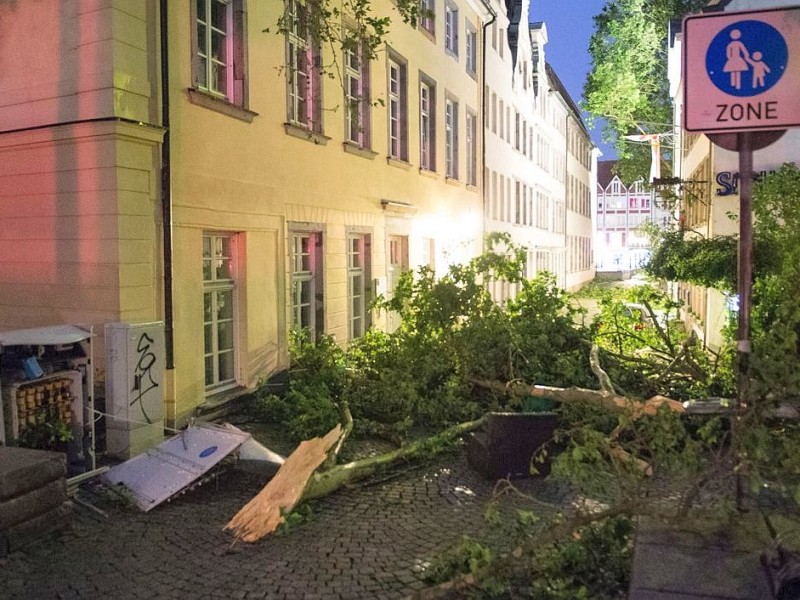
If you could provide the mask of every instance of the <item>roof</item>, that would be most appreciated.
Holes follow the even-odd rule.
[[[613,171],[616,168],[617,160],[602,160],[597,162],[597,182],[602,188],[606,189],[617,174]]]
[[[555,70],[549,62],[545,62],[545,70],[554,90],[558,92],[564,99],[574,117],[581,127],[586,136],[591,140],[591,137],[585,124],[582,119],[581,112],[578,106],[574,101],[558,76]]]

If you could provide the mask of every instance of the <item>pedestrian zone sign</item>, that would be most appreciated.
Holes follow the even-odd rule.
[[[764,130],[780,130],[800,125],[800,6],[755,11],[719,13],[688,16],[683,20],[684,128],[690,132],[721,133]]]

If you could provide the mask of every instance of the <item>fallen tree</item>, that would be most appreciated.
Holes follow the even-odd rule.
[[[263,490],[238,512],[226,526],[238,540],[253,542],[275,531],[284,519],[284,514],[292,510],[301,502],[325,496],[347,485],[361,481],[373,475],[379,470],[404,460],[433,455],[464,434],[477,429],[483,424],[485,417],[453,426],[434,436],[416,441],[386,453],[341,464],[336,464],[339,453],[354,424],[347,403],[343,402],[339,407],[344,425],[338,425],[324,436],[302,442]],[[516,382],[506,383],[495,381],[470,380],[476,386],[513,395],[526,394],[537,397],[548,397],[562,403],[583,402],[594,404],[632,421],[646,415],[653,416],[663,405],[675,412],[684,412],[683,404],[663,396],[656,396],[645,401],[640,401],[617,394],[610,379],[600,365],[598,348],[594,346],[590,354],[592,368],[601,384],[601,390],[531,385]],[[616,460],[634,464],[649,476],[653,468],[646,462],[632,455],[620,446],[612,445],[609,449],[610,456]],[[620,431],[619,427],[611,433],[610,440],[615,440]]]

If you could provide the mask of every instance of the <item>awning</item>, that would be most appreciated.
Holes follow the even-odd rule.
[[[12,330],[0,332],[0,346],[7,346],[28,345],[32,346],[47,345],[72,344],[93,337],[92,331],[73,325],[59,325],[39,328]]]

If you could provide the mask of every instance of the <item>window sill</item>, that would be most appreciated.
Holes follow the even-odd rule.
[[[331,138],[324,135],[324,134],[312,131],[308,127],[292,123],[286,122],[284,125],[285,133],[288,135],[311,142],[317,145],[326,145]]]
[[[468,68],[466,70],[467,73],[472,79],[477,81],[477,72]]]
[[[375,160],[373,159],[379,154],[368,148],[362,147],[355,144],[351,142],[343,142],[342,146],[344,151],[351,154],[370,160]]]
[[[476,192],[476,194],[479,190],[478,186],[475,184],[467,183],[466,186],[467,190],[471,191],[472,192]]]
[[[459,187],[463,186],[462,182],[457,179],[458,178],[454,178],[447,176],[445,178],[445,183],[451,185]]]
[[[199,417],[212,415],[212,417],[219,416],[227,410],[232,402],[246,394],[253,391],[235,382],[228,385],[206,391],[204,401],[199,404],[195,410],[195,416]]]
[[[433,179],[439,179],[439,174],[434,171],[428,169],[422,168],[420,168],[419,171],[420,175]]]
[[[436,43],[436,39],[435,34],[420,26],[419,30],[423,35],[425,37],[431,42],[435,44]]]
[[[407,161],[400,159],[392,157],[387,157],[387,165],[405,170],[407,171],[411,168],[411,164]]]
[[[446,48],[445,49],[445,53],[452,58],[457,62],[459,61],[459,58],[457,53],[450,49]]]
[[[212,95],[199,89],[191,87],[187,89],[188,98],[191,103],[237,119],[249,123],[251,123],[258,114],[247,109],[231,103],[226,100],[212,96]]]

